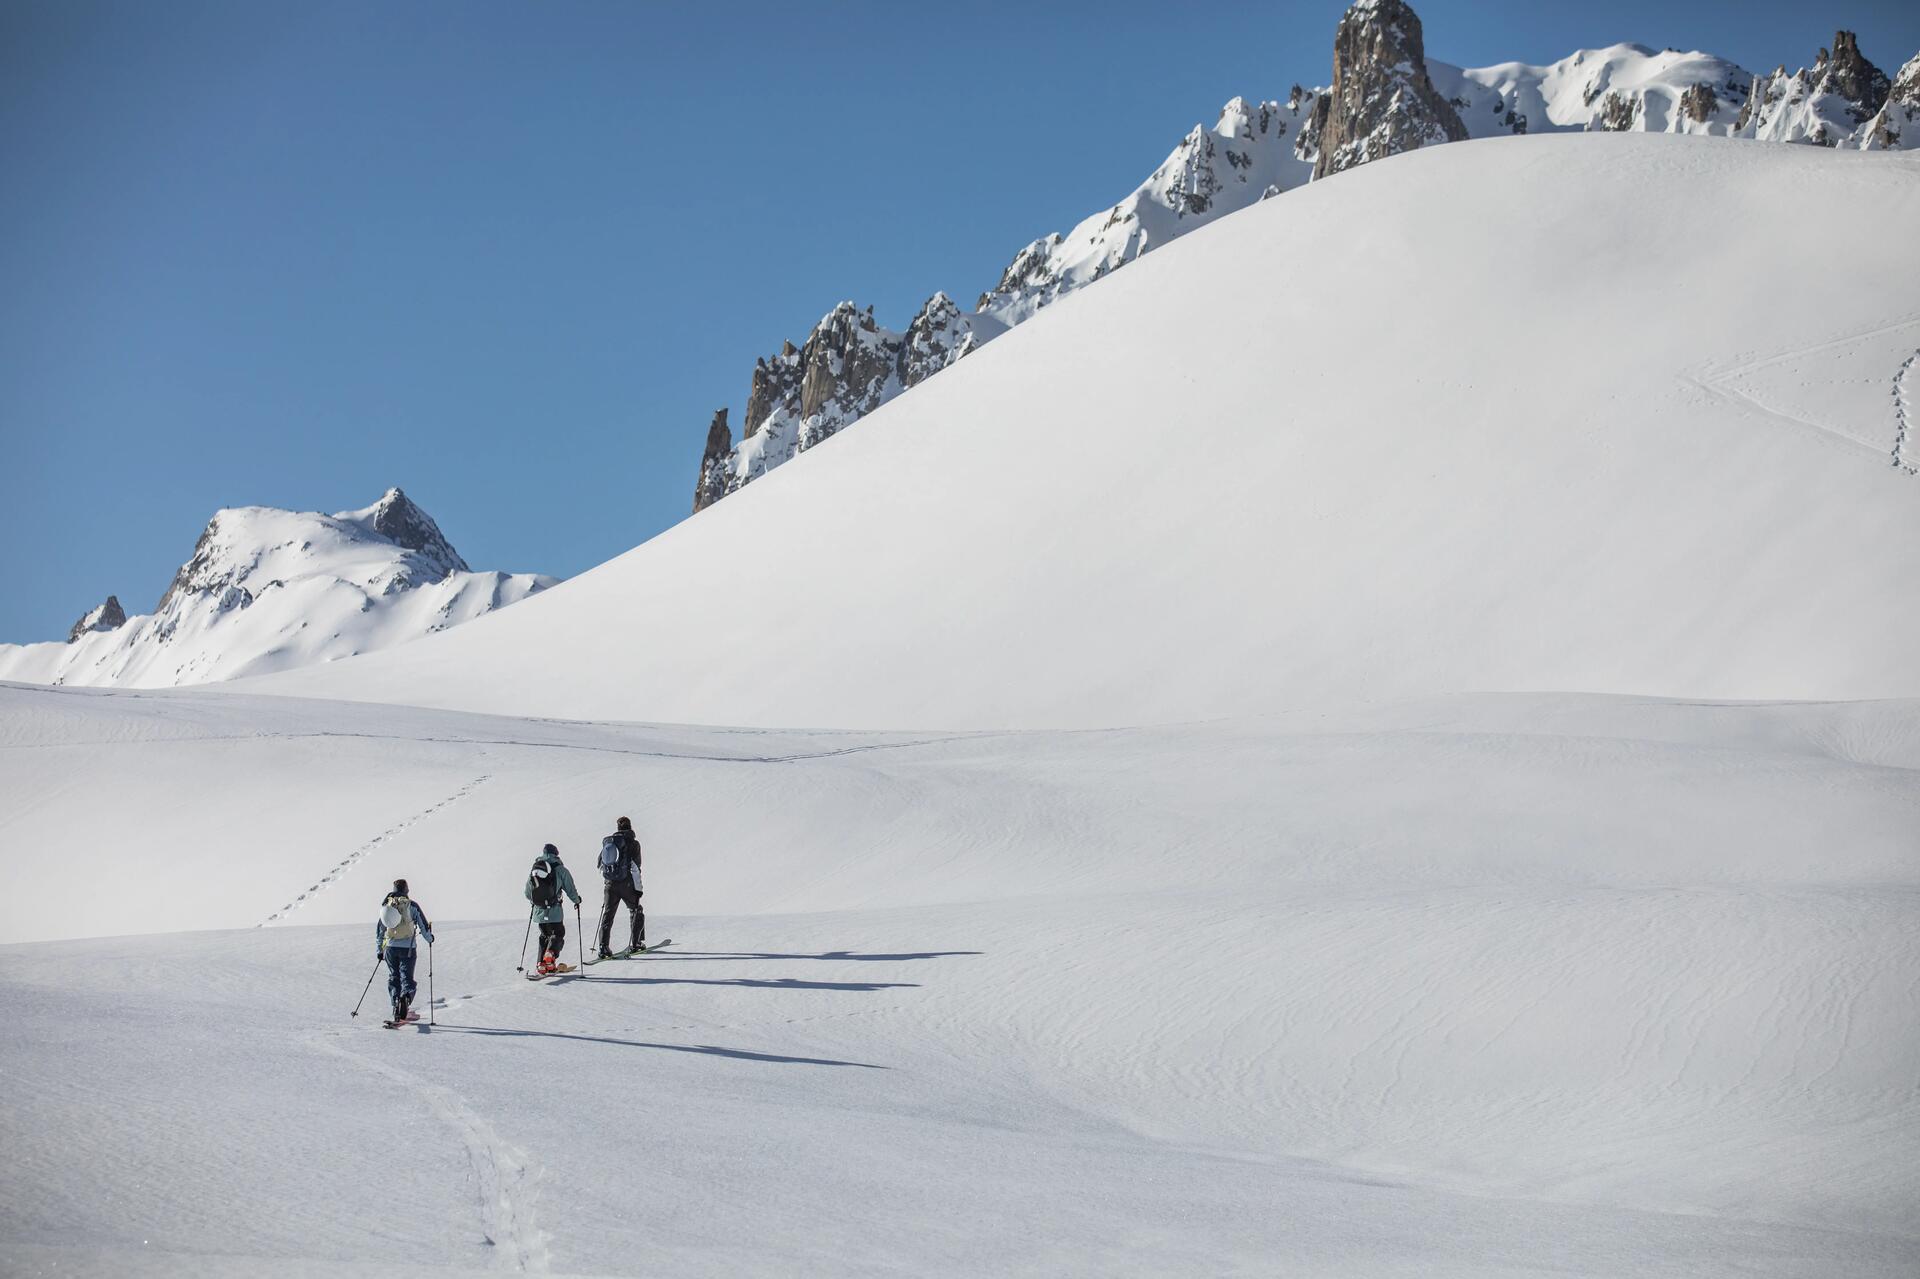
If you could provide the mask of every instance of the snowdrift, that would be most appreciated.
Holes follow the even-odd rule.
[[[1744,698],[1865,698],[1920,693],[1911,645],[1920,621],[1908,554],[1920,541],[1920,479],[1897,456],[1896,376],[1920,345],[1920,237],[1920,159],[1694,138],[1583,135],[1477,141],[1399,156],[1233,215],[1089,287],[749,488],[599,569],[503,613],[393,651],[259,681],[262,690],[528,715],[872,728],[1086,726],[1210,717],[1331,700],[1525,688]]]
[[[415,709],[233,696],[0,688],[0,842],[12,891],[0,899],[0,938],[219,927],[246,930],[0,947],[0,1068],[15,1085],[0,1115],[0,1268],[237,1273],[381,1264],[403,1240],[445,1265],[597,1273],[976,1273],[1042,1268],[1106,1274],[1301,1269],[1317,1274],[1909,1274],[1918,1260],[1914,990],[1920,983],[1920,704],[1709,705],[1569,696],[1485,696],[1187,726],[1092,732],[866,734],[732,731],[525,721]],[[643,832],[651,936],[675,947],[558,987],[515,976],[527,862],[553,839],[592,892],[591,848],[621,812]],[[438,923],[439,1031],[389,1033],[346,1017],[369,971],[374,905],[401,874]],[[353,1172],[397,1130],[406,1140],[374,1179]],[[181,1161],[180,1132],[216,1156]]]

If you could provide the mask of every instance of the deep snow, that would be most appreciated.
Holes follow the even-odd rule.
[[[0,1166],[0,1264],[96,1273],[144,1254],[156,1269],[381,1263],[410,1240],[409,1264],[605,1273],[1255,1273],[1908,1274],[1919,1261],[1920,1105],[1913,1084],[1920,974],[1920,705],[1738,705],[1564,696],[1482,696],[1157,728],[1086,732],[872,735],[579,724],[183,692],[136,694],[0,687],[0,792],[26,799],[0,819],[10,878],[0,936],[243,928],[0,946],[0,1066],[8,1081]],[[538,987],[516,977],[521,878],[538,843],[552,838],[589,881],[593,839],[623,811],[646,839],[650,936],[676,938],[668,953]],[[387,880],[404,873],[436,922],[440,1030],[388,1032],[346,1016],[369,971],[372,914]]]

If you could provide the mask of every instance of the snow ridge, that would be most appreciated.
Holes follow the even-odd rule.
[[[1910,146],[1920,119],[1920,55],[1908,62],[1892,82],[1861,54],[1852,32],[1838,31],[1810,68],[1759,76],[1712,54],[1625,44],[1582,50],[1544,67],[1516,62],[1467,69],[1425,58],[1421,20],[1403,0],[1365,0],[1350,7],[1336,31],[1332,88],[1293,88],[1285,103],[1233,98],[1211,128],[1197,124],[1153,173],[1130,194],[1071,229],[1036,239],[1020,250],[970,314],[937,292],[900,334],[848,300],[828,312],[805,341],[758,361],[738,443],[721,409],[709,426],[692,504],[696,513],[824,440],[1068,294],[1219,217],[1346,168],[1429,145],[1470,138],[1564,131],[1648,132],[1726,136],[1880,150]]]

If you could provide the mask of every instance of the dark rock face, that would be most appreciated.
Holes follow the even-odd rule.
[[[1856,122],[1863,122],[1872,117],[1887,100],[1891,87],[1887,76],[1861,54],[1854,33],[1842,30],[1835,33],[1832,52],[1821,50],[1814,67],[1816,89],[1837,94],[1853,102]]]
[[[1709,84],[1699,83],[1691,86],[1683,92],[1680,101],[1681,108],[1688,118],[1698,123],[1704,123],[1711,119],[1719,104],[1713,89]]]
[[[1754,79],[1753,88],[1733,132],[1778,140],[1803,140],[1818,145],[1837,146],[1870,121],[1875,121],[1891,99],[1891,86],[1886,75],[1860,53],[1854,32],[1836,31],[1832,50],[1820,49],[1812,67],[1787,74],[1783,65]],[[1814,117],[1794,125],[1796,111],[1814,110]],[[1791,122],[1783,133],[1782,121]]]
[[[102,604],[75,622],[70,629],[67,643],[76,642],[83,634],[114,631],[126,623],[126,615],[116,595],[109,595]]]
[[[374,509],[370,523],[371,531],[402,547],[420,553],[427,569],[439,575],[432,580],[442,580],[451,573],[471,571],[468,565],[446,539],[430,516],[407,497],[401,489],[395,487],[388,490]]]
[[[1603,101],[1599,121],[1599,131],[1610,132],[1626,132],[1634,129],[1638,114],[1638,102],[1633,98],[1610,90]]]
[[[776,408],[796,398],[801,376],[801,363],[798,350],[787,340],[778,355],[757,360],[743,423],[744,436],[749,439],[764,425]]]
[[[1867,126],[1866,146],[1870,149],[1894,149],[1904,146],[1908,137],[1920,142],[1920,55],[1916,55],[1903,66],[1892,84],[1886,101]]]
[[[1454,108],[1435,90],[1427,72],[1421,21],[1402,0],[1360,0],[1347,11],[1336,32],[1330,102],[1313,175],[1317,179],[1371,161],[1431,144],[1465,139],[1469,134]]]
[[[728,408],[722,407],[715,414],[710,425],[695,492],[693,509],[696,514],[726,495],[727,489],[727,461],[732,449],[732,436],[727,422]]]

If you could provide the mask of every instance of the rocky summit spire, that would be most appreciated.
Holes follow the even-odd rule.
[[[84,634],[115,631],[126,623],[126,615],[116,595],[109,595],[104,602],[76,621],[70,629],[67,643],[77,642]]]
[[[1831,54],[1823,49],[1815,67],[1822,72],[1816,85],[1818,90],[1837,94],[1855,104],[1858,119],[1863,121],[1871,117],[1887,100],[1890,88],[1888,77],[1860,53],[1855,33],[1842,30],[1835,33]]]
[[[1401,0],[1359,0],[1347,12],[1336,31],[1331,89],[1314,176],[1318,178],[1371,161],[1434,143],[1463,140],[1469,135],[1453,106],[1434,89],[1427,68],[1420,18]]]
[[[727,463],[732,450],[732,437],[728,422],[728,409],[722,406],[715,414],[711,422],[697,482],[693,510],[696,514],[727,494],[728,468]]]
[[[402,547],[421,553],[442,575],[470,571],[469,566],[442,534],[434,520],[398,487],[393,487],[358,521],[367,529]]]

